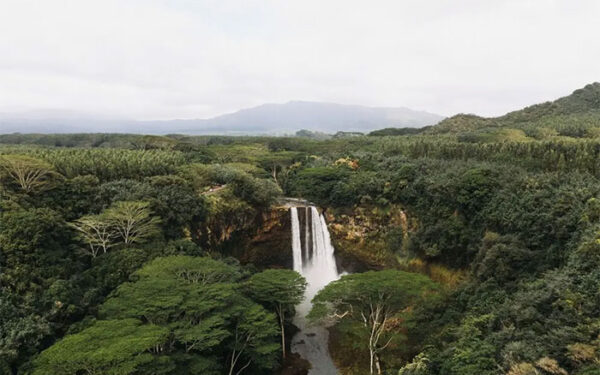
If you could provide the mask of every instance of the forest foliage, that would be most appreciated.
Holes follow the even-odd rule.
[[[356,256],[375,271],[343,277],[317,296],[315,314],[332,315],[330,308],[337,306],[334,356],[348,374],[369,372],[371,358],[382,373],[409,375],[563,375],[596,375],[600,373],[600,196],[599,83],[577,91],[571,96],[491,120],[463,114],[418,133],[385,130],[368,136],[336,137],[332,139],[204,136],[76,135],[0,135],[0,224],[0,374],[82,374],[172,374],[271,373],[281,365],[294,307],[304,287],[303,278],[289,270],[262,270],[260,264],[242,264],[230,256],[260,229],[268,213],[282,195],[306,198],[325,209],[327,216],[369,227],[370,250],[336,249]],[[384,286],[394,305],[386,310],[386,329],[374,345],[365,344],[358,303]],[[343,312],[339,305],[353,306],[354,314]],[[401,211],[404,222],[388,219]],[[405,294],[434,289],[432,293]]]

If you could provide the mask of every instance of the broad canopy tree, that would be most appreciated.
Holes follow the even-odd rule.
[[[46,161],[23,155],[5,155],[0,157],[0,172],[8,179],[17,185],[24,193],[29,194],[37,193],[52,188],[57,179],[62,176],[55,171],[54,166]]]
[[[208,257],[170,256],[155,259],[133,274],[130,282],[122,284],[100,308],[100,320],[81,332],[66,337],[43,352],[36,364],[36,374],[53,373],[78,374],[82,372],[93,374],[169,374],[174,373],[197,374],[223,374],[238,375],[250,369],[257,374],[271,368],[276,364],[279,350],[277,322],[275,316],[243,293],[239,268]]]
[[[69,224],[77,231],[81,240],[87,244],[89,248],[87,252],[94,258],[99,254],[101,249],[104,254],[112,247],[116,245],[119,240],[128,245],[138,243],[142,243],[161,232],[158,225],[162,222],[158,216],[153,216],[152,212],[149,207],[149,203],[140,201],[119,201],[98,215],[87,215],[80,218]]]
[[[277,353],[279,350],[279,345],[273,338],[277,336],[277,327],[273,315],[266,310],[261,306],[248,299],[241,299],[232,310],[232,334],[230,339],[226,341],[229,352],[229,368],[228,375],[239,375],[253,363],[259,368],[264,371],[273,367],[277,362]]]
[[[276,152],[273,152],[261,158],[260,161],[261,166],[266,170],[270,172],[274,182],[283,188],[285,185],[291,166],[293,166],[295,161],[300,158],[301,153],[290,151],[280,151]]]
[[[104,254],[105,253],[116,244],[117,234],[112,222],[107,215],[86,215],[68,224],[77,231],[81,240],[87,244],[89,248],[87,251],[94,259],[99,253],[101,249]]]
[[[109,320],[97,322],[92,326],[76,334],[67,336],[43,352],[35,361],[34,375],[60,374],[69,375],[76,375],[81,373],[94,374],[134,374],[142,366],[153,361],[153,354],[157,354],[157,348],[167,341],[169,332],[167,328],[149,324],[145,324],[135,319],[123,319],[119,320]]]
[[[361,329],[365,335],[370,358],[370,373],[373,374],[375,369],[381,375],[381,368],[378,355],[388,346],[393,337],[389,329],[390,320],[421,298],[427,293],[436,290],[436,284],[425,275],[394,270],[372,271],[344,276],[340,279],[329,284],[317,294],[313,300],[313,308],[308,317],[313,320],[325,319],[335,322],[341,319],[347,319],[356,323],[357,329]]]
[[[307,284],[305,278],[295,271],[282,269],[269,269],[252,276],[247,283],[250,294],[257,300],[276,313],[279,320],[281,336],[282,352],[283,358],[286,359],[285,342],[285,320],[293,315],[295,311],[294,306],[302,302]]]
[[[113,224],[116,231],[125,244],[140,243],[144,242],[150,237],[157,234],[159,231],[160,218],[152,215],[148,202],[136,201],[122,201],[116,203],[104,212]]]

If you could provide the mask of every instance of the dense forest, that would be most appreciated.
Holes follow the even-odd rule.
[[[255,250],[255,239],[273,228],[273,219],[290,220],[276,213],[282,196],[307,199],[323,209],[338,256],[357,265],[356,272],[331,283],[316,296],[310,318],[331,323],[330,353],[342,374],[454,375],[600,375],[600,84],[594,83],[561,99],[491,119],[462,114],[422,130],[387,129],[366,135],[317,139],[298,137],[149,136],[120,134],[0,135],[0,374],[146,374],[279,374],[300,362],[287,351],[294,312],[306,286],[304,279],[285,263],[290,243]]]

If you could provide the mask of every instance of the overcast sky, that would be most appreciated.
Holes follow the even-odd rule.
[[[387,1],[317,0],[194,0],[71,0],[0,0],[0,112],[57,109],[139,119],[203,118],[269,102],[307,100],[378,106],[402,106],[448,115],[464,112],[495,116],[530,104],[563,96],[588,83],[600,80],[600,0],[391,0]]]

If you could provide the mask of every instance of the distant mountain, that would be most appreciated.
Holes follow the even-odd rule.
[[[21,116],[0,114],[0,133],[22,132],[53,133],[96,132],[111,132],[157,134],[179,133],[192,134],[292,134],[301,129],[330,133],[341,131],[354,132],[365,132],[388,127],[420,127],[437,123],[444,118],[435,114],[403,108],[368,107],[362,106],[300,101],[294,101],[283,104],[267,104],[208,119],[154,121],[138,121],[115,119],[99,119],[91,116],[77,115],[60,116],[60,112],[51,115]]]
[[[301,129],[331,133],[339,131],[364,132],[385,127],[420,127],[437,123],[444,118],[435,114],[403,108],[368,107],[362,106],[300,101],[294,101],[283,104],[267,104],[206,120],[186,120],[177,122],[177,126],[186,132],[211,131],[224,131],[248,133],[292,133]]]
[[[428,133],[456,133],[488,131],[499,128],[506,128],[519,129],[532,136],[539,135],[541,129],[545,130],[541,133],[548,135],[560,135],[582,137],[589,129],[596,128],[600,129],[600,83],[596,82],[574,91],[571,95],[549,102],[533,105],[520,110],[514,111],[502,116],[493,118],[487,118],[469,114],[459,114],[446,119],[440,122],[426,131]]]

